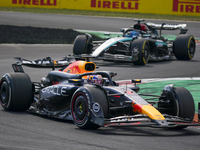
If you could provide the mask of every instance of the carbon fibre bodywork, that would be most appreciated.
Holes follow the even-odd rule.
[[[194,36],[186,34],[187,30],[185,28],[187,24],[169,24],[139,23],[145,20],[135,20],[139,22],[130,28],[121,28],[122,37],[107,38],[107,39],[100,41],[93,41],[92,36],[88,34],[84,35],[78,35],[74,41],[73,54],[76,59],[87,58],[93,58],[103,60],[112,61],[116,61],[131,62],[136,65],[145,65],[148,61],[152,61],[171,60],[175,58],[182,60],[189,60],[193,58],[195,53],[196,46]],[[171,40],[163,37],[161,34],[161,30],[180,30],[180,34],[176,38],[175,40]],[[156,31],[159,30],[160,34]]]
[[[28,109],[20,106],[28,100],[19,101],[25,96],[16,90],[16,84],[20,84],[21,88],[30,89],[28,93],[33,93],[28,95],[30,100],[30,95],[32,99],[28,110],[30,112],[61,119],[72,120],[79,128],[88,129],[95,129],[100,127],[115,126],[140,126],[161,127],[165,128],[174,127],[183,128],[188,126],[199,125],[197,122],[193,122],[194,112],[194,101],[189,91],[184,88],[177,88],[172,85],[165,86],[160,96],[145,94],[138,94],[139,88],[135,84],[142,82],[139,80],[132,80],[133,85],[120,85],[111,79],[117,74],[109,71],[95,71],[96,65],[92,62],[80,61],[76,61],[67,66],[61,71],[52,71],[48,73],[47,77],[43,78],[40,82],[32,82],[31,84],[29,77],[23,71],[20,63],[14,64],[13,67],[16,73],[12,74],[7,73],[1,78],[0,87],[1,90],[0,95],[0,100],[2,107],[6,110],[12,110],[23,111]],[[89,83],[87,79],[87,75],[101,75],[103,80],[102,84]],[[155,100],[144,99],[142,96],[153,96]]]

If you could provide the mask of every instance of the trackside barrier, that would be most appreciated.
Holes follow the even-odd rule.
[[[102,11],[119,12],[145,13],[154,14],[180,15],[193,16],[200,16],[200,0],[0,0],[0,7],[24,7],[31,8],[29,7],[42,8],[67,9],[84,10]]]

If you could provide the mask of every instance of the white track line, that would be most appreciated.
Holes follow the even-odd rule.
[[[145,79],[141,79],[142,82],[153,82],[162,81],[177,80],[200,80],[200,77],[188,77],[184,78],[159,78]],[[116,82],[124,82],[131,81],[131,79],[127,80],[119,80]]]

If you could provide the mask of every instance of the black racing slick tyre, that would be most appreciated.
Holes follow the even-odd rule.
[[[178,102],[176,107],[177,115],[180,117],[184,118],[188,118],[192,120],[193,120],[195,111],[195,107],[194,100],[190,92],[186,89],[182,87],[174,87],[175,99],[176,97],[177,102]]]
[[[75,39],[73,49],[73,53],[74,55],[89,54],[91,53],[92,45],[92,37],[88,35],[78,35]]]
[[[132,54],[132,56],[134,51],[138,51],[138,59],[137,61],[133,61],[133,64],[136,65],[144,65],[148,63],[150,52],[150,48],[148,40],[144,39],[135,39],[137,40],[133,40],[131,43],[131,45],[130,49]]]
[[[30,79],[28,75],[24,73],[13,73],[9,74],[7,73],[3,75],[0,82],[0,101],[1,105],[5,110],[10,111],[23,111],[27,110],[30,106],[32,101],[33,101],[33,97],[32,84]]]
[[[190,92],[186,89],[182,87],[176,87],[172,88],[174,89],[175,98],[176,102],[174,102],[173,109],[173,111],[171,112],[175,113],[171,115],[174,115],[179,116],[179,117],[187,119],[192,121],[194,117],[195,111],[195,107],[194,100]],[[183,129],[181,128],[185,128],[188,126],[177,126],[176,128]]]
[[[193,36],[191,35],[186,34],[182,34],[178,36],[177,36],[173,44],[173,51],[176,58],[180,60],[191,60],[194,56],[196,47],[195,42],[195,40]]]
[[[71,111],[72,119],[75,125],[78,127],[82,129],[96,129],[100,127],[100,126],[91,122],[91,108],[92,102],[98,103],[101,107],[103,111],[104,118],[107,117],[109,108],[108,103],[108,101],[106,95],[102,90],[102,89],[96,87],[92,85],[93,86],[82,87],[75,92],[72,97],[71,104]]]

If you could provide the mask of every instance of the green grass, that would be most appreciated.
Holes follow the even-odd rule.
[[[191,92],[192,95],[195,103],[195,111],[197,114],[198,110],[199,95],[200,81],[200,80],[170,80],[166,81],[161,81],[146,83],[136,85],[139,86],[141,90],[138,92],[141,93],[156,95],[160,95],[164,87],[165,86],[173,83],[174,85],[175,83],[174,87],[184,87]],[[143,96],[141,97],[145,98],[149,98],[151,97]]]
[[[194,16],[186,16],[168,15],[163,15],[151,14],[133,13],[112,12],[92,11],[78,10],[60,9],[50,9],[36,8],[12,7],[13,8],[7,7],[0,7],[0,11],[6,11],[23,12],[40,13],[58,14],[78,15],[98,16],[111,17],[120,17],[135,18],[152,19],[157,19],[174,20],[191,21],[200,21],[200,17]]]

